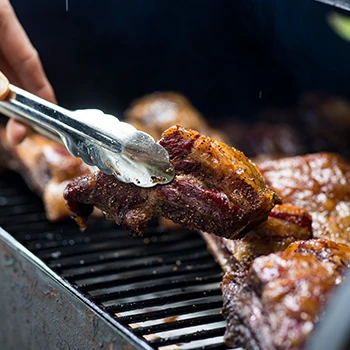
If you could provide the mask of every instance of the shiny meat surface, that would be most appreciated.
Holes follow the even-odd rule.
[[[298,157],[284,158],[276,160],[268,160],[258,163],[258,166],[269,185],[277,191],[282,197],[284,202],[289,202],[305,209],[312,215],[312,225],[314,237],[324,238],[329,239],[337,243],[350,244],[350,163],[340,156],[335,154],[327,153],[317,153]]]
[[[301,349],[314,327],[326,305],[328,300],[334,289],[342,280],[345,266],[349,266],[350,256],[348,247],[325,240],[312,240],[305,242],[292,243],[292,247],[283,252],[274,253],[256,258],[247,272],[232,272],[225,275],[222,284],[222,288],[224,300],[224,307],[223,311],[228,324],[225,336],[227,343],[231,346],[243,346],[249,349]]]
[[[220,265],[224,272],[241,271],[247,270],[256,257],[263,255],[267,255],[274,252],[282,251],[291,243],[298,240],[306,240],[312,238],[311,219],[310,215],[304,210],[291,204],[285,204],[281,205],[276,205],[270,212],[267,220],[251,230],[242,239],[228,239],[221,237],[217,237],[202,233],[214,257]]]
[[[220,121],[220,126],[225,132],[229,140],[229,144],[241,150],[249,157],[255,157],[263,155],[272,158],[284,156],[293,156],[303,154],[308,150],[298,128],[294,128],[285,122],[283,123],[277,121],[271,122],[256,122],[246,123],[241,120],[235,120],[231,118],[224,122]]]
[[[210,127],[206,120],[195,107],[191,104],[189,100],[182,95],[174,92],[154,92],[135,101],[125,113],[125,121],[131,124],[140,130],[147,132],[157,140],[161,138],[163,131],[175,125],[180,125],[186,128],[196,130],[201,134],[217,138],[223,141],[227,140],[223,132],[217,130]]]
[[[327,153],[321,153],[297,157],[258,161],[258,165],[268,184],[280,194],[284,202],[295,203],[275,206],[269,214],[268,220],[257,227],[240,239],[228,240],[224,238],[204,236],[211,251],[226,273],[222,283],[222,287],[225,303],[224,312],[227,322],[226,339],[229,345],[261,349],[301,349],[323,310],[334,287],[341,282],[344,268],[349,265],[350,257],[349,239],[350,227],[350,164],[339,156]],[[311,237],[304,229],[311,225],[313,236],[327,239],[305,240]],[[285,251],[281,252],[290,243]]]
[[[267,219],[268,212],[280,201],[279,197],[265,185],[264,180],[255,165],[239,151],[215,139],[200,135],[198,132],[178,126],[174,126],[163,133],[163,137],[159,142],[169,153],[171,161],[176,170],[176,177],[170,184],[144,189],[132,185],[119,182],[116,178],[98,172],[75,180],[67,186],[64,195],[70,208],[74,212],[81,222],[84,217],[83,213],[88,206],[94,205],[103,211],[106,217],[115,221],[132,232],[139,234],[144,230],[148,221],[155,216],[162,216],[191,229],[196,229],[230,238],[241,237],[252,228]]]
[[[302,241],[298,241],[291,243],[285,251],[293,253],[312,254],[317,256],[318,260],[323,262],[323,261],[331,263],[334,265],[338,272],[342,272],[348,264],[350,260],[350,247],[342,244],[338,244],[334,242],[329,240],[319,239],[312,239],[314,240]]]
[[[77,176],[81,176],[90,173],[89,167],[79,159],[71,156],[65,147],[40,135],[33,133],[28,137],[18,146],[11,148],[6,144],[5,129],[0,129],[0,153],[1,167],[15,171],[21,174],[31,189],[40,196],[42,197],[46,212],[46,217],[51,221],[57,221],[70,216],[71,214],[66,206],[63,196],[63,190],[69,182]]]

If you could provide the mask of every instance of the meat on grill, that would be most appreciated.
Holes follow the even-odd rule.
[[[79,159],[71,156],[65,147],[40,135],[34,133],[27,137],[21,144],[11,148],[6,142],[5,129],[1,127],[0,132],[0,166],[20,173],[30,188],[42,198],[45,206],[46,216],[50,221],[56,221],[70,216],[71,214],[66,206],[63,196],[63,191],[69,181],[78,176],[90,173],[89,167]]]
[[[313,237],[329,239],[337,243],[350,244],[350,163],[340,156],[332,153],[319,153],[302,156],[278,159],[276,160],[265,160],[257,165],[265,178],[267,183],[282,197],[284,201],[292,203],[307,210],[312,216]]]
[[[300,349],[311,332],[327,302],[335,286],[341,282],[344,267],[348,265],[350,256],[349,240],[350,214],[349,165],[342,157],[332,154],[323,153],[275,160],[265,160],[257,164],[268,182],[286,201],[294,203],[294,205],[278,205],[271,210],[268,220],[249,232],[245,237],[237,240],[230,240],[219,237],[213,237],[203,234],[213,254],[226,273],[222,285],[224,301],[224,313],[228,324],[225,338],[230,345],[261,349]],[[311,236],[310,225],[314,236],[324,238],[316,240],[306,240]],[[286,220],[291,214],[294,220]],[[290,310],[291,304],[296,309]],[[303,240],[292,243],[293,240]]]
[[[76,177],[91,173],[90,169],[81,160],[70,155],[65,147],[38,134],[32,134],[20,145],[10,148],[6,141],[3,125],[0,129],[0,166],[20,173],[31,189],[42,198],[45,207],[47,220],[57,221],[71,215],[65,203],[63,192],[68,182]],[[126,121],[138,128],[149,133],[159,140],[162,131],[174,124],[181,123],[189,127],[198,128],[205,133],[210,133],[224,138],[223,133],[210,128],[205,120],[186,98],[176,93],[168,92],[162,93],[158,92],[144,97],[135,101],[126,113]]]
[[[197,131],[175,126],[164,132],[163,137],[159,142],[169,153],[171,161],[176,170],[176,177],[170,184],[159,186],[149,189],[143,189],[131,184],[120,183],[115,177],[98,172],[76,179],[67,186],[64,195],[71,210],[80,218],[80,223],[93,204],[103,211],[108,219],[112,219],[132,232],[140,234],[145,228],[148,221],[155,216],[163,216],[189,228],[217,234],[224,237],[233,238],[241,237],[257,225],[267,219],[268,212],[281,201],[278,196],[266,186],[260,173],[254,164],[239,151],[215,139],[200,135]]]
[[[205,239],[213,255],[222,268],[224,272],[241,271],[247,270],[256,257],[269,254],[273,252],[282,251],[292,242],[300,240],[306,240],[312,238],[311,217],[305,210],[290,204],[282,204],[274,207],[268,215],[268,219],[253,229],[240,239],[229,239],[202,233],[203,238]]]
[[[249,269],[245,271],[233,271],[225,274],[221,287],[223,292],[224,304],[223,312],[227,320],[225,339],[230,346],[242,346],[246,349],[262,349],[266,350],[283,349],[301,349],[326,305],[329,298],[336,286],[340,284],[343,278],[345,267],[349,267],[350,257],[350,248],[344,245],[338,244],[328,240],[310,240],[292,243],[285,251],[274,253],[256,258]]]
[[[125,113],[125,121],[133,125],[138,129],[148,133],[156,140],[160,140],[163,131],[175,125],[180,125],[184,127],[198,131],[201,134],[210,136],[225,141],[228,139],[224,133],[218,130],[211,128],[205,119],[198,110],[196,110],[189,100],[181,94],[173,92],[155,92],[134,101],[130,107]]]

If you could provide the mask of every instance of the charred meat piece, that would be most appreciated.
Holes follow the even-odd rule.
[[[242,120],[231,118],[225,121],[220,121],[220,126],[228,136],[229,144],[241,150],[249,157],[265,156],[271,158],[277,158],[305,154],[308,149],[305,144],[304,140],[300,134],[299,128],[294,127],[289,124],[276,121],[272,122],[242,122]]]
[[[277,205],[270,211],[268,220],[257,227],[240,239],[232,240],[204,235],[213,254],[226,273],[222,285],[222,289],[225,302],[224,313],[227,319],[226,339],[230,345],[261,349],[298,349],[302,347],[322,312],[333,289],[342,279],[344,268],[350,264],[350,248],[340,243],[349,243],[350,211],[349,165],[341,156],[325,153],[257,162],[269,185],[283,197],[284,201],[295,204]],[[329,238],[330,240],[305,240],[311,237],[310,224],[315,237]],[[304,240],[291,243],[284,253],[268,254],[285,249],[289,243],[300,239]],[[295,205],[304,208],[298,210]]]
[[[236,271],[225,274],[222,284],[224,303],[223,313],[227,319],[227,327],[225,335],[226,342],[231,346],[242,346],[247,349],[301,349],[314,327],[326,305],[328,300],[334,289],[343,280],[344,267],[349,265],[350,259],[350,248],[344,245],[338,244],[324,240],[311,240],[307,242],[293,243],[290,249],[280,252],[256,258],[247,272]]]
[[[269,185],[277,191],[283,198],[284,202],[289,202],[305,209],[311,214],[312,220],[313,236],[319,238],[326,238],[338,243],[350,244],[350,163],[340,156],[335,154],[327,153],[319,153],[302,156],[289,158],[283,158],[276,160],[266,160],[258,163],[258,166]]]
[[[176,177],[170,184],[143,189],[130,184],[121,183],[114,177],[98,172],[75,180],[67,186],[64,196],[71,210],[76,213],[76,217],[84,217],[83,213],[87,206],[94,205],[103,211],[108,219],[112,219],[132,232],[139,234],[144,230],[148,221],[155,216],[162,216],[189,228],[200,230],[230,238],[240,237],[267,218],[268,213],[280,200],[278,196],[265,185],[264,180],[255,165],[239,151],[215,139],[203,136],[195,131],[176,126],[164,132],[163,137],[159,142],[169,153],[171,161],[176,170]]]
[[[329,240],[319,239],[312,239],[314,240],[302,241],[298,241],[291,243],[285,251],[293,253],[312,254],[317,256],[318,260],[322,262],[325,261],[333,264],[335,268],[338,272],[342,273],[344,269],[348,266],[350,259],[350,247],[342,244],[338,244],[334,242]]]
[[[69,217],[71,214],[66,206],[63,196],[63,191],[69,181],[78,176],[90,173],[89,167],[80,160],[69,154],[65,147],[38,134],[29,135],[19,146],[11,147],[6,143],[5,131],[3,127],[0,131],[0,166],[20,173],[31,189],[40,196],[42,197],[46,212],[46,217],[51,221],[57,221],[61,219]]]
[[[237,239],[228,239],[202,233],[203,238],[205,239],[211,252],[216,260],[222,268],[224,272],[240,271],[244,271],[248,269],[255,258],[262,255],[267,255],[271,253],[285,250],[288,245],[294,241],[305,240],[312,238],[311,217],[305,210],[290,204],[284,204],[275,206],[268,215],[268,219],[247,233],[243,238]]]
[[[179,125],[191,129],[196,130],[201,134],[217,138],[225,142],[227,139],[223,132],[211,128],[205,119],[195,107],[191,104],[189,100],[179,93],[171,92],[154,92],[135,101],[125,113],[125,121],[133,125],[138,129],[146,132],[152,136],[158,141],[161,137],[163,131],[175,125]]]

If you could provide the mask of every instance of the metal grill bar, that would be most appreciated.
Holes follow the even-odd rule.
[[[125,250],[126,254],[128,254],[128,252],[131,248],[130,239],[126,240],[127,239],[117,239],[113,240],[109,240],[98,242],[90,242],[93,244],[86,245],[85,242],[77,246],[75,240],[72,240],[73,244],[69,248],[69,245],[60,255],[60,261],[63,262],[67,260],[66,258],[79,256],[80,255],[86,255],[102,252],[107,252],[119,250]],[[41,246],[39,252],[39,249],[34,248],[33,251],[38,251],[37,254],[43,259],[53,260],[52,252],[56,252],[57,247],[52,248],[50,247]],[[173,243],[178,244],[178,238],[176,234],[167,237],[165,241],[156,242],[147,249],[147,253],[151,253],[152,251],[157,252],[157,243],[166,243],[171,244]],[[143,240],[135,238],[133,243],[132,248],[137,253],[139,252],[140,246],[144,246]],[[191,241],[190,237],[187,241]]]
[[[159,297],[140,301],[120,304],[114,304],[116,305],[106,307],[105,309],[107,312],[114,313],[139,309],[142,309],[158,305],[163,305],[167,304],[171,302],[174,303],[180,301],[187,301],[190,299],[199,299],[202,297],[212,296],[218,294],[218,288],[213,290],[187,293],[183,293],[175,295],[171,295],[163,297]]]
[[[191,286],[195,286],[205,284],[215,283],[219,284],[222,278],[221,273],[199,278],[195,277],[191,279],[182,278],[181,280],[174,280],[167,284],[165,287],[163,283],[157,285],[153,285],[148,287],[144,287],[129,289],[125,289],[115,292],[99,295],[93,296],[90,298],[96,302],[100,302],[104,300],[108,300],[109,297],[111,300],[121,298],[128,296],[143,295],[160,291],[165,291],[169,289],[183,288]]]
[[[227,349],[222,340],[225,326],[220,310],[222,306],[221,292],[219,286],[222,276],[221,270],[206,249],[205,244],[198,233],[185,230],[168,231],[162,227],[155,225],[150,227],[143,238],[131,238],[128,233],[118,227],[113,223],[97,219],[92,221],[86,232],[82,233],[71,219],[57,225],[46,221],[42,204],[17,177],[12,175],[0,178],[0,224],[20,242],[86,297],[100,307],[101,311],[111,316],[119,323],[149,344],[152,348],[162,350],[174,349],[197,350],[201,349],[214,350]]]
[[[221,342],[220,344],[216,344],[207,346],[205,346],[198,348],[192,348],[192,350],[225,350],[228,348]]]
[[[220,310],[222,306],[222,300],[218,300],[213,302],[199,302],[195,304],[177,307],[166,308],[166,309],[159,311],[148,312],[145,318],[145,314],[136,314],[128,316],[122,316],[118,317],[119,321],[125,324],[135,323],[144,321],[168,318],[174,316],[183,315],[193,313],[200,311],[208,311],[217,312],[218,308]]]
[[[184,276],[189,274],[193,274],[192,270],[187,270],[186,267],[181,269],[173,270],[165,269],[165,271],[156,272],[157,270],[148,269],[144,271],[140,271],[138,275],[134,275],[129,277],[118,276],[114,277],[114,275],[107,277],[111,279],[111,280],[89,284],[82,284],[77,286],[86,292],[94,290],[98,290],[112,287],[121,285],[128,285],[134,283],[142,283],[140,282],[148,283],[152,274],[157,275],[155,280],[162,280],[163,283],[169,283],[172,278],[175,277]],[[217,270],[215,265],[213,263],[195,267],[197,273],[203,273],[207,272],[211,273],[212,269]]]
[[[162,248],[162,252],[165,254],[180,254],[180,252],[206,248],[203,242],[195,242],[189,247],[184,241],[179,244],[175,245],[164,245],[163,247],[151,247],[146,249],[143,246],[138,249],[133,249],[133,247],[123,252],[115,251],[109,251],[91,252],[91,254],[77,254],[72,257],[63,257],[61,260],[51,255],[52,259],[46,259],[45,261],[52,269],[58,268],[60,269],[78,267],[82,265],[80,261],[84,261],[84,265],[87,266],[97,264],[103,264],[109,262],[113,262],[124,258],[129,259],[131,255],[134,258],[146,258],[150,256],[159,256],[159,249]]]
[[[164,331],[171,329],[178,329],[211,323],[222,321],[222,314],[214,314],[198,317],[194,317],[194,318],[177,321],[158,324],[153,326],[143,327],[139,327],[134,330],[135,334],[142,334],[140,335],[152,334]]]
[[[62,271],[62,275],[69,280],[81,280],[85,278],[94,277],[99,277],[107,275],[114,273],[131,270],[135,270],[147,267],[154,267],[168,265],[173,265],[174,258],[172,255],[172,259],[167,258],[167,257],[160,259],[157,257],[153,257],[145,259],[135,259],[126,266],[122,262],[118,261],[111,263],[107,263],[93,266],[93,269],[89,269],[87,270],[84,266],[84,269],[79,268],[71,269],[66,269]],[[208,252],[202,252],[199,254],[193,254],[185,256],[179,256],[178,261],[181,261],[181,263],[192,264],[196,263],[200,259],[210,259],[210,256]]]
[[[226,328],[222,327],[220,328],[212,329],[200,331],[195,332],[191,334],[182,335],[166,338],[159,339],[155,340],[151,340],[150,343],[152,345],[156,348],[166,345],[180,343],[196,340],[201,339],[205,339],[209,337],[210,338],[222,335]]]

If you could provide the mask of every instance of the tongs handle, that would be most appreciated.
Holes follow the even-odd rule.
[[[0,101],[0,112],[7,116],[20,120],[46,136],[59,142],[64,143],[62,136],[71,135],[75,137],[79,135],[82,137],[97,140],[104,144],[104,146],[112,151],[121,152],[123,146],[114,139],[74,117],[74,112],[68,110],[47,101],[25,91],[15,86],[10,84],[10,94],[8,99],[4,101]],[[93,135],[91,138],[89,135]]]
[[[121,181],[134,184],[141,187],[151,187],[157,184],[165,184],[171,181],[175,175],[175,170],[170,162],[168,152],[149,135],[136,129],[129,124],[120,121],[115,117],[96,110],[70,111],[42,99],[10,84],[10,93],[6,101],[0,101],[0,112],[9,117],[21,120],[46,136],[63,143],[73,156],[80,157],[87,164],[96,166],[105,173],[114,175]]]
[[[344,10],[350,11],[350,0],[316,0],[316,1],[324,3],[328,5],[334,6]]]

